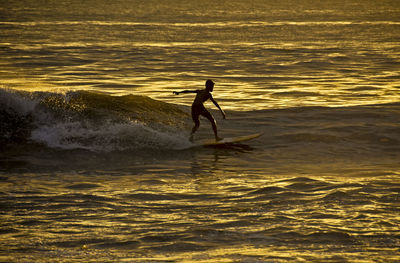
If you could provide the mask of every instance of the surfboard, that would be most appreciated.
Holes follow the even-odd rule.
[[[231,144],[243,142],[248,141],[259,137],[264,133],[257,133],[253,134],[241,136],[226,138],[221,139],[223,140],[217,141],[213,139],[206,139],[197,141],[193,143],[192,147],[207,146],[214,146],[227,144]]]

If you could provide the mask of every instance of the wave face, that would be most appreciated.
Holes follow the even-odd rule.
[[[187,140],[178,131],[184,127],[184,120],[188,115],[178,107],[142,96],[127,95],[118,97],[86,91],[69,91],[64,94],[51,92],[23,92],[1,89],[0,94],[1,106],[0,110],[1,132],[0,140],[4,143],[12,143],[31,142],[43,144],[51,148],[70,149],[85,149],[93,151],[104,151],[145,149],[171,149],[184,147]]]

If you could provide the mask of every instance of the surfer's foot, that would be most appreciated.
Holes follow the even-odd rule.
[[[223,138],[216,136],[215,140],[216,138],[216,141],[220,141],[224,139]]]

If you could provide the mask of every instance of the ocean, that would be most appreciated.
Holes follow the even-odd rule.
[[[0,262],[400,262],[400,5],[399,1],[291,0],[280,1],[262,0],[245,1],[139,0],[63,0],[59,1],[1,0],[0,8]],[[188,140],[192,124],[190,109],[195,94],[173,95],[173,91],[202,89],[207,79],[215,81],[213,96],[228,116],[225,120],[211,102],[204,104],[216,118],[220,137],[232,137],[262,132],[262,136],[247,142],[213,147],[196,147]],[[208,119],[202,119],[194,140],[214,138]]]

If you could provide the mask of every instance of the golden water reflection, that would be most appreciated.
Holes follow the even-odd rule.
[[[286,174],[250,173],[217,169],[226,161],[222,159],[210,166],[209,162],[196,162],[191,169],[194,173],[167,172],[150,166],[137,175],[92,175],[76,174],[23,175],[16,179],[10,178],[7,184],[1,184],[1,192],[12,193],[7,198],[14,204],[2,218],[4,224],[15,230],[7,234],[8,246],[18,248],[35,246],[33,257],[40,258],[48,254],[39,251],[49,251],[82,259],[95,256],[105,260],[111,256],[123,260],[174,260],[182,262],[198,261],[203,262],[229,262],[233,260],[301,260],[308,261],[342,260],[350,258],[382,260],[386,258],[395,261],[398,257],[395,252],[399,244],[396,234],[400,218],[395,211],[398,207],[395,194],[399,184],[396,172],[388,170],[354,171],[357,175],[348,176],[340,171],[349,168],[343,167],[330,171],[322,167],[302,177]],[[376,179],[378,173],[387,175]]]

